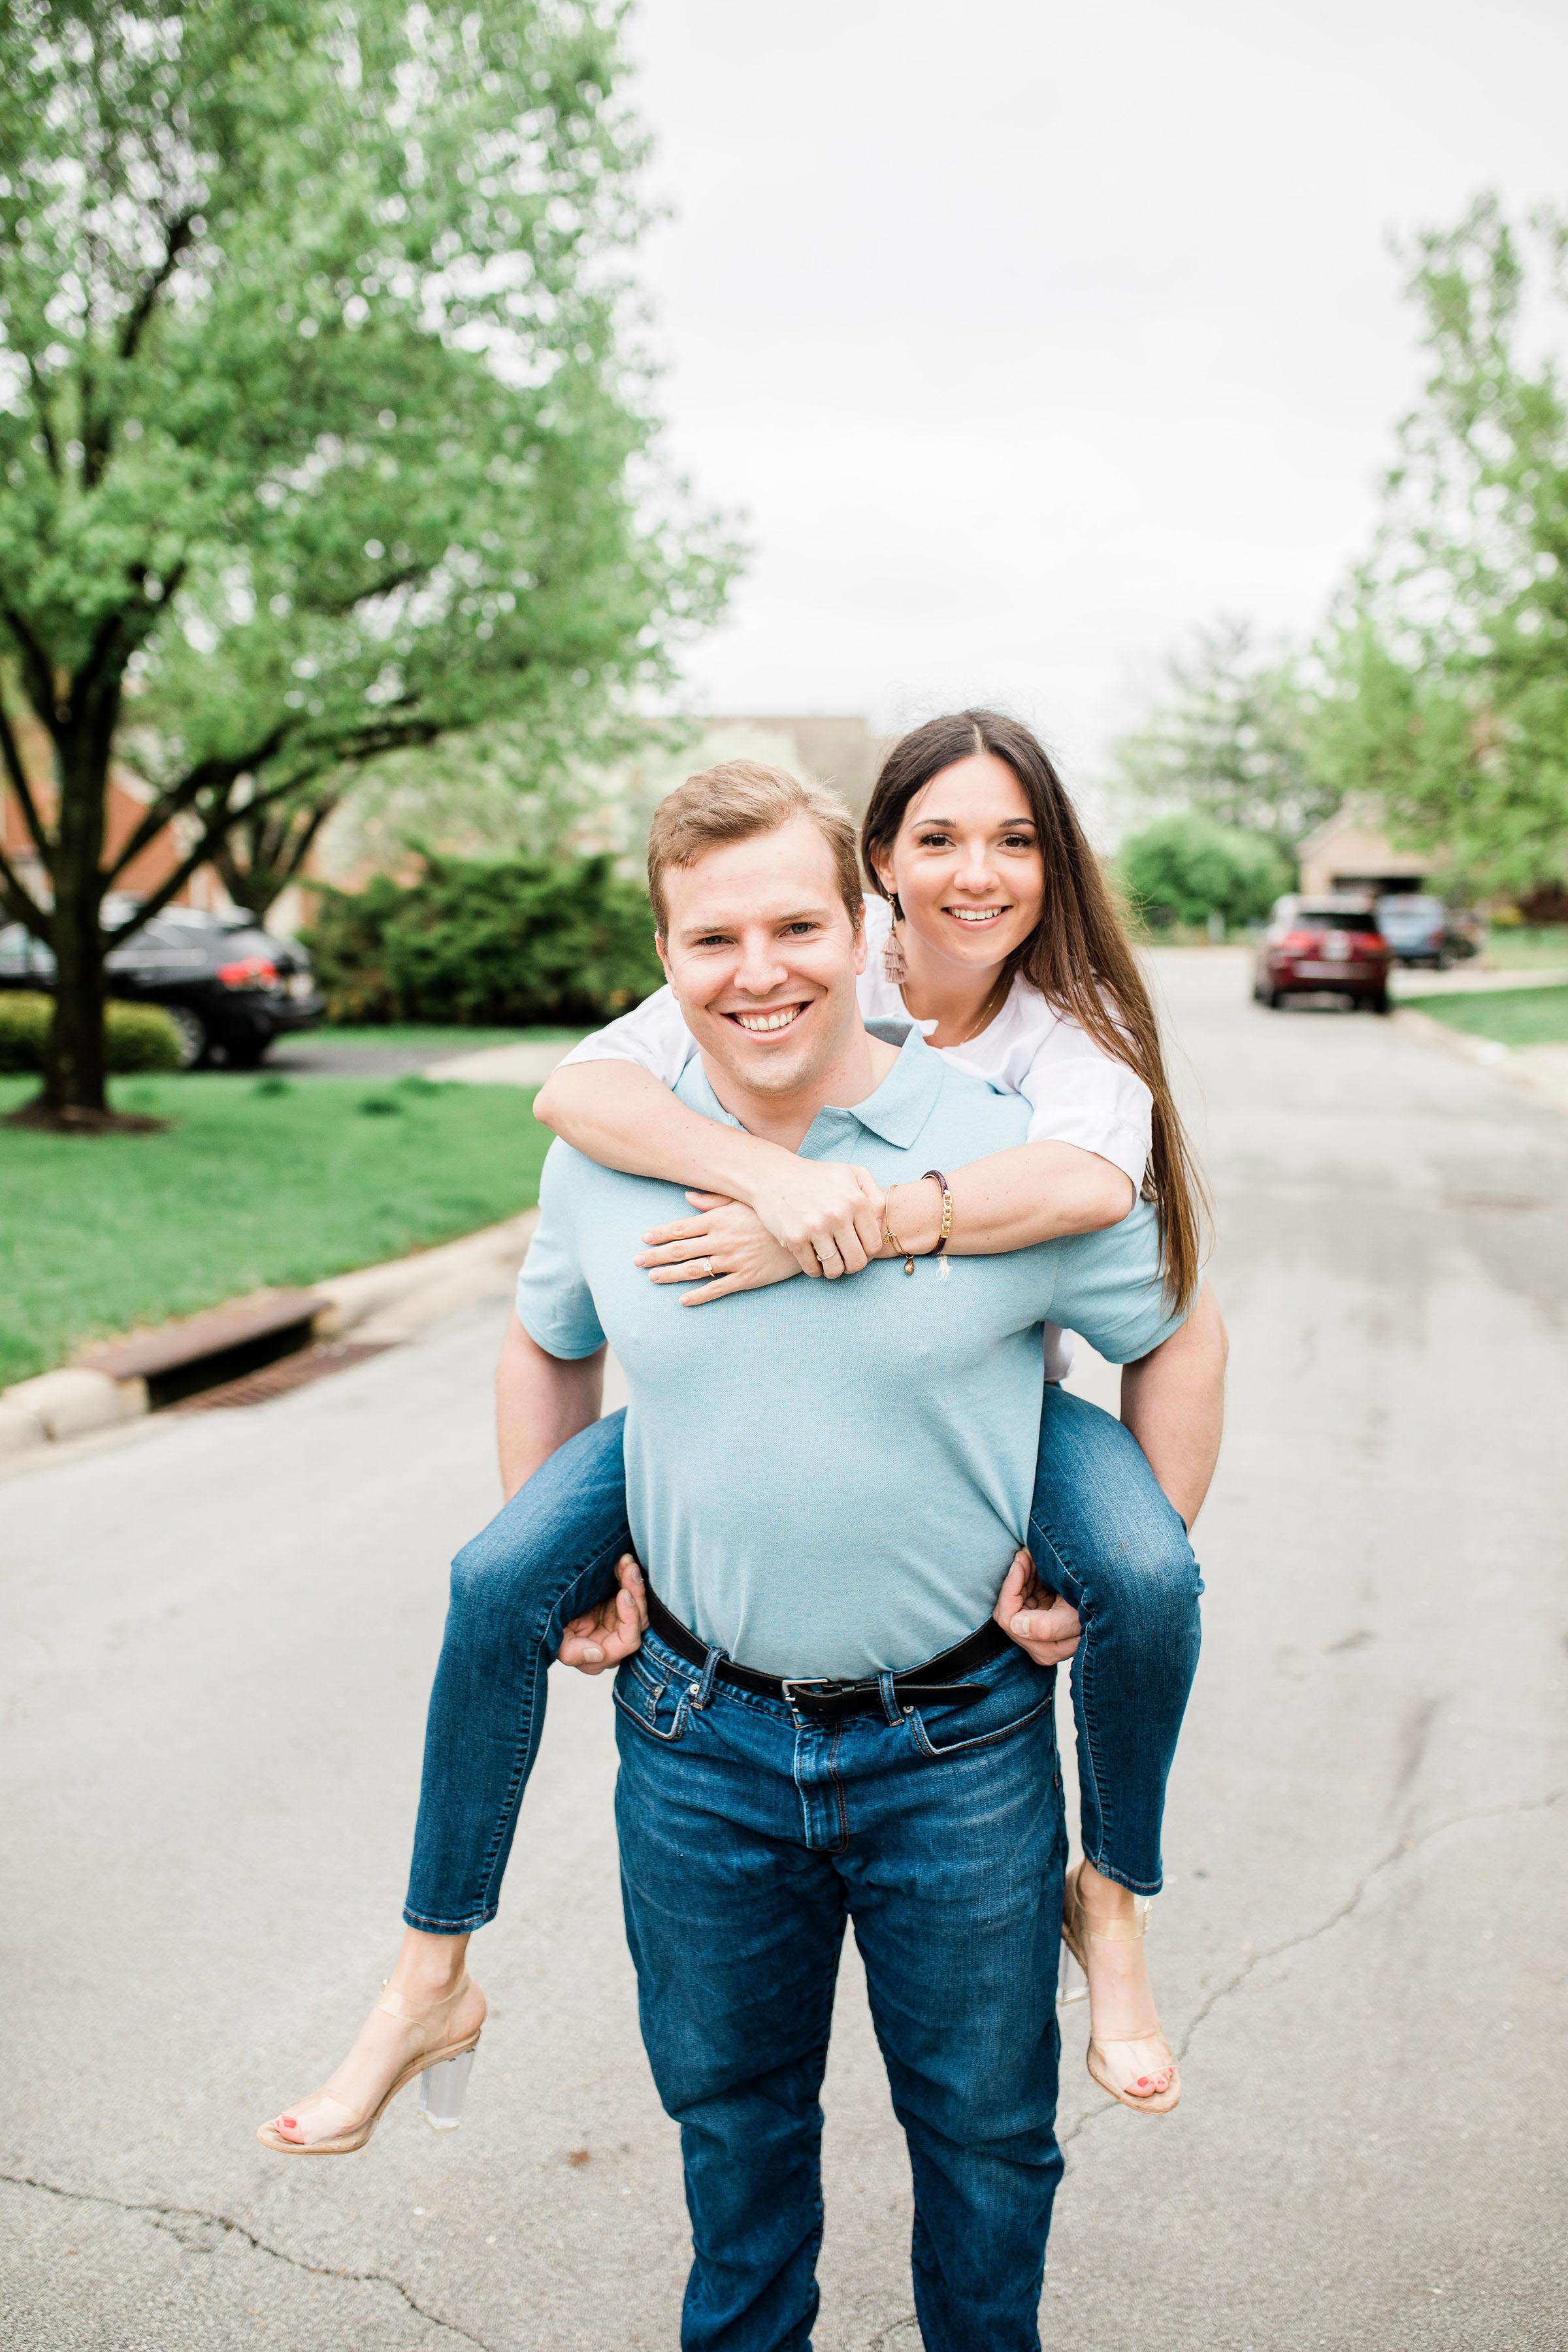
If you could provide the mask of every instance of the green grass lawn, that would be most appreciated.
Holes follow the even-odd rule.
[[[115,1107],[173,1119],[165,1134],[64,1138],[0,1128],[0,1386],[62,1363],[87,1339],[194,1311],[260,1286],[302,1284],[458,1236],[532,1205],[549,1133],[531,1117],[531,1093],[522,1089],[366,1078],[303,1080],[215,1073],[115,1081]],[[0,1078],[0,1114],[34,1095],[36,1080]]]
[[[324,1024],[316,1030],[296,1034],[301,1040],[412,1051],[427,1048],[432,1057],[521,1043],[551,1043],[576,1039],[586,1033],[581,1030],[542,1026],[517,1028],[447,1027],[431,1024],[344,1025]]]
[[[1513,1047],[1568,1042],[1568,986],[1545,986],[1535,988],[1424,997],[1400,1000],[1456,1029]]]
[[[1495,969],[1568,968],[1568,926],[1510,926],[1496,924],[1489,930],[1486,952],[1487,964]]]

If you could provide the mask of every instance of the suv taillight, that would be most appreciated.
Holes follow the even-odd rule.
[[[1286,933],[1279,943],[1281,952],[1300,956],[1310,955],[1321,950],[1323,942],[1320,935],[1309,931],[1294,929]]]
[[[277,967],[269,961],[258,957],[249,957],[223,965],[216,970],[216,978],[220,986],[232,990],[257,990],[275,987],[278,980]]]

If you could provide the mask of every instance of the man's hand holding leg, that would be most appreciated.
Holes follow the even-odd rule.
[[[1016,1555],[993,1612],[995,1623],[1039,1665],[1051,1668],[1070,1659],[1079,1645],[1082,1626],[1078,1613],[1068,1601],[1039,1582],[1030,1553],[1021,1549]]]
[[[645,1588],[639,1565],[628,1553],[617,1561],[616,1575],[620,1589],[614,1597],[567,1624],[557,1654],[560,1661],[593,1676],[617,1665],[638,1648],[647,1622]]]

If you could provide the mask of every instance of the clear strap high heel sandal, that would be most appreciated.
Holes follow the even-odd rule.
[[[1173,2111],[1181,2099],[1181,2074],[1157,2021],[1142,2032],[1101,2042],[1094,2036],[1091,2003],[1090,2032],[1086,2057],[1087,2070],[1097,2084],[1124,2106],[1142,2114],[1163,2114]],[[1079,1892],[1079,1864],[1069,1872],[1066,1880],[1062,1935],[1062,1957],[1058,1978],[1058,2003],[1088,1998],[1087,1941],[1137,1941],[1146,1932],[1150,1906],[1147,1901],[1139,1902],[1132,1920],[1121,1920],[1090,1928]],[[1110,2053],[1149,2042],[1158,2042],[1166,2053],[1160,2071],[1168,2065],[1171,2076],[1163,2090],[1143,2094],[1118,2083],[1110,2065]],[[1081,1990],[1068,1990],[1068,1955],[1083,1976]]]
[[[444,2041],[424,2051],[397,2074],[374,2109],[358,2116],[331,2093],[321,2092],[312,2096],[331,2099],[348,2118],[342,2131],[309,2142],[287,2138],[272,2123],[258,2127],[257,2137],[269,2149],[285,2154],[322,2155],[355,2152],[365,2145],[392,2099],[415,2075],[421,2077],[420,2112],[434,2129],[455,2129],[460,2120],[473,2055],[482,2031],[477,2027],[470,2034]],[[376,2008],[409,2024],[426,2025],[453,2007],[471,1985],[466,1972],[453,1992],[423,2011],[415,2011],[397,1990],[386,1986]]]

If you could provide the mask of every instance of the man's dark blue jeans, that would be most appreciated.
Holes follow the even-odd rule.
[[[819,2097],[845,1921],[852,1918],[897,2115],[907,2137],[916,2197],[911,2265],[925,2352],[1035,2352],[1047,2236],[1062,2161],[1054,2132],[1058,2051],[1055,1994],[1066,1843],[1050,1675],[1012,1649],[967,1677],[984,1695],[969,1706],[906,1709],[884,1676],[880,1711],[831,1722],[731,1687],[682,1660],[650,1633],[617,1674],[618,1823],[626,1918],[638,1978],[642,2032],[663,2105],[680,2124],[694,2252],[680,2334],[684,2352],[807,2352],[818,2297],[814,2274],[822,2230]]]

